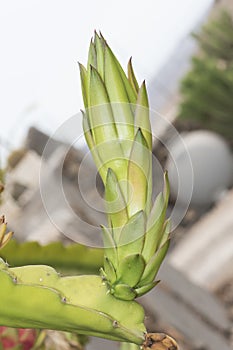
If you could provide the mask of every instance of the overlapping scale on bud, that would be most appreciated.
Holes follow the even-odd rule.
[[[167,174],[165,174],[164,189],[152,205],[152,139],[149,112],[149,106],[145,82],[139,87],[133,69],[131,59],[128,64],[128,76],[124,71],[102,35],[96,33],[90,44],[87,68],[80,64],[80,70],[85,111],[83,113],[83,125],[85,137],[105,186],[106,209],[108,218],[108,227],[102,227],[105,255],[104,266],[102,270],[103,278],[109,286],[109,290],[115,297],[125,300],[131,300],[146,293],[156,285],[155,277],[167,251],[169,244],[169,223],[166,219],[166,210],[168,202],[169,190]]]
[[[0,217],[0,249],[4,247],[10,240],[13,234],[13,232],[7,232],[7,224],[5,220],[5,216],[4,215]]]

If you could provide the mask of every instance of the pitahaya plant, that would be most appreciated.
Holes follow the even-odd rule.
[[[95,33],[95,37],[90,46],[87,68],[80,66],[84,104],[83,121],[85,137],[105,187],[105,195],[108,227],[102,227],[104,246],[104,265],[100,275],[88,275],[61,277],[51,266],[41,265],[10,267],[0,257],[0,325],[4,326],[60,330],[79,333],[129,343],[128,348],[137,350],[141,347],[145,350],[152,349],[177,350],[177,344],[173,339],[163,334],[147,333],[144,321],[144,308],[134,300],[150,290],[158,283],[155,279],[159,268],[166,254],[169,244],[169,222],[166,218],[169,190],[168,179],[166,173],[164,189],[152,204],[152,139],[149,115],[149,107],[145,82],[139,87],[130,60],[127,76],[102,35]],[[27,331],[32,343],[31,331],[11,330],[4,327],[3,332],[12,332],[12,338],[6,337],[8,346],[27,346]],[[6,220],[2,217],[0,231],[0,248],[8,242],[13,233],[6,233]],[[18,340],[14,344],[13,339]]]

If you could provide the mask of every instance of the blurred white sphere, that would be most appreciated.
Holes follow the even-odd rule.
[[[199,130],[187,133],[181,135],[183,139],[186,149],[190,156],[193,169],[193,191],[190,205],[195,206],[208,206],[217,200],[233,183],[233,158],[230,150],[224,139],[220,136],[212,132]],[[179,191],[178,200],[181,205],[187,202],[187,194],[189,191],[190,182],[187,177],[187,167],[185,159],[185,148],[181,146],[180,141],[176,140],[170,144],[171,153],[169,155],[166,166],[169,176],[172,198],[176,199]]]

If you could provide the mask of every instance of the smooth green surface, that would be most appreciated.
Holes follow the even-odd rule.
[[[145,329],[144,324],[144,310],[140,305],[133,301],[121,301],[116,299],[109,293],[105,284],[104,285],[101,277],[90,275],[66,277],[60,277],[54,269],[48,266],[27,266],[15,268],[8,268],[1,260],[0,279],[1,283],[0,294],[0,325],[15,327],[36,328],[44,328],[77,332],[115,340],[132,342],[139,344],[143,342]]]

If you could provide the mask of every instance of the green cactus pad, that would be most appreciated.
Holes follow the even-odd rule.
[[[48,266],[29,266],[14,268],[8,268],[1,259],[0,266],[0,279],[1,283],[0,294],[0,325],[15,327],[53,329],[74,332],[101,337],[114,340],[132,342],[138,344],[142,344],[144,337],[145,327],[143,323],[144,319],[144,310],[140,305],[133,301],[122,301],[118,300],[111,295],[100,277],[91,275],[64,277],[60,277],[58,273],[52,268]]]

